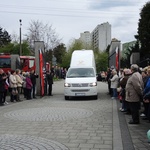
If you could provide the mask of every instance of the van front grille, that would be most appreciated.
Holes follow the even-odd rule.
[[[84,90],[70,90],[73,92],[88,92],[90,90],[86,89],[82,89]]]
[[[77,84],[72,84],[72,87],[88,87],[88,83],[75,83]]]

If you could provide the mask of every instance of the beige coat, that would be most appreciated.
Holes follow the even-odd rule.
[[[143,88],[144,86],[142,77],[140,73],[138,72],[134,72],[128,80],[126,86],[126,101],[131,102],[139,102],[143,92]]]
[[[115,74],[112,78],[111,80],[110,78],[111,84],[111,88],[117,88],[119,83],[119,78],[117,74]]]
[[[16,88],[17,86],[17,84],[16,75],[10,75],[9,78],[9,84],[10,88]]]
[[[17,74],[16,73],[17,86],[18,87],[22,87],[23,81],[23,79]]]

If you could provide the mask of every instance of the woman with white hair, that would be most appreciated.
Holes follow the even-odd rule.
[[[117,72],[114,68],[112,71],[112,73],[113,77],[110,79],[111,83],[112,95],[112,99],[114,99],[118,98],[117,88],[119,83],[119,75],[118,77]]]

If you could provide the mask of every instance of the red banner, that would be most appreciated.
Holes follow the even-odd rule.
[[[119,71],[119,56],[118,47],[116,47],[116,70]]]
[[[39,60],[40,74],[40,80],[41,84],[40,82],[41,90],[41,96],[45,95],[44,94],[44,80],[43,67],[43,63],[44,65],[43,61],[43,57],[41,49],[39,51]]]

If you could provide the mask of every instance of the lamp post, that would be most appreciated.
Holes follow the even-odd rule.
[[[22,40],[21,36],[21,32],[22,20],[21,19],[19,20],[20,24],[20,31],[19,29],[20,37],[20,57],[22,54],[22,47],[21,38]]]

